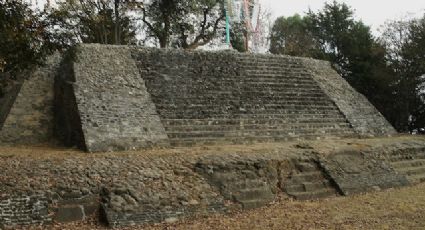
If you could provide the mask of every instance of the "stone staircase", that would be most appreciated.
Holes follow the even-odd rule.
[[[296,169],[291,174],[289,180],[285,182],[283,186],[283,190],[289,195],[297,199],[302,200],[307,200],[323,198],[334,196],[338,193],[325,176],[316,163],[312,161],[302,161],[296,163]]]
[[[224,143],[243,143],[276,141],[298,139],[316,139],[320,137],[344,137],[353,135],[353,131],[350,125],[335,105],[321,89],[301,65],[283,57],[237,55],[233,69],[237,67],[242,74],[230,75],[216,70],[204,71],[200,73],[191,73],[187,71],[175,72],[168,70],[166,66],[149,67],[150,71],[141,71],[147,86],[172,146],[185,146]],[[199,69],[195,65],[192,69]]]
[[[241,204],[244,209],[248,209],[257,208],[266,205],[274,200],[275,197],[270,188],[264,181],[256,179],[244,179],[246,180],[236,181],[231,184],[229,184],[227,189],[232,192],[233,200]]]
[[[425,149],[409,149],[411,150],[400,152],[396,152],[388,156],[390,163],[395,170],[399,173],[405,175],[409,181],[409,182],[414,184],[417,183],[425,182]]]

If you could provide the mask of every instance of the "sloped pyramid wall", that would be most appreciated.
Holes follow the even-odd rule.
[[[0,106],[0,120],[4,118],[4,123],[0,123],[0,143],[13,145],[30,144],[37,144],[51,142],[54,140],[54,109],[53,105],[54,95],[54,82],[56,71],[59,65],[60,59],[59,53],[48,58],[44,66],[39,67],[29,76],[24,76],[25,80],[13,89],[11,95],[7,95],[7,100],[3,100]]]
[[[325,61],[309,59],[301,59],[301,61],[305,67],[310,71],[312,76],[322,89],[335,103],[338,107],[345,115],[356,132],[362,136],[382,136],[396,134],[397,132],[378,110],[368,101],[366,97],[358,92],[353,88],[331,68],[330,63]]]
[[[72,60],[71,79],[62,78],[62,82],[70,82],[75,99],[75,109],[67,112],[76,114],[80,119],[81,136],[88,151],[99,151],[136,148],[150,144],[192,145],[216,143],[246,143],[256,141],[281,141],[295,139],[310,139],[343,137],[365,135],[388,135],[396,132],[364,97],[356,92],[324,62],[317,63],[314,60],[282,56],[241,54],[229,51],[221,52],[188,52],[175,50],[144,49],[118,46],[83,45],[77,48],[76,59]],[[345,103],[348,99],[356,101],[356,104]]]
[[[129,47],[89,45],[84,45],[77,49],[74,57],[64,64],[65,71],[58,76],[56,89],[58,113],[58,125],[62,127],[61,136],[65,138],[68,145],[75,144],[89,151],[102,151],[127,150],[149,146],[167,138],[163,127],[141,77],[134,61],[131,57]]]

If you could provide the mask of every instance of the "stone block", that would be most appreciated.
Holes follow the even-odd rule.
[[[57,211],[54,216],[54,220],[58,222],[63,223],[77,221],[81,221],[85,219],[86,217],[84,209],[84,206],[80,205],[68,205],[66,206],[62,206],[57,209]]]

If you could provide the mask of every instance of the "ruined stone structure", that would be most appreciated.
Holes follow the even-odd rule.
[[[268,55],[250,55],[231,52],[188,52],[176,50],[164,50],[114,46],[84,45],[75,50],[74,55],[63,60],[58,72],[58,63],[51,63],[37,72],[24,85],[5,122],[0,135],[0,142],[19,143],[31,143],[45,141],[53,136],[53,121],[55,117],[57,133],[67,145],[76,145],[90,152],[135,149],[153,145],[168,145],[179,146],[215,143],[247,143],[259,141],[281,141],[297,139],[312,139],[334,137],[365,136],[383,136],[395,134],[395,130],[364,96],[358,93],[334,71],[328,63],[309,59]],[[53,89],[53,75],[57,75],[54,91]],[[52,105],[54,94],[57,106]],[[54,107],[56,116],[52,116]]]
[[[44,158],[33,160],[0,152],[0,167],[4,175],[0,181],[0,227],[28,224],[46,224],[56,221],[82,220],[100,210],[110,226],[119,226],[159,222],[169,219],[258,207],[268,204],[281,194],[303,200],[365,192],[373,190],[404,186],[425,180],[425,145],[422,139],[384,138],[380,141],[358,139],[362,137],[386,137],[397,134],[395,130],[375,108],[332,69],[329,63],[316,60],[283,56],[242,54],[228,51],[216,52],[165,50],[118,46],[82,45],[63,57],[41,68],[14,93],[8,97],[14,102],[0,108],[0,117],[6,117],[0,133],[0,144],[37,144],[51,141],[53,136],[58,137],[59,142],[91,152],[103,152],[139,149],[152,146],[170,147],[179,146],[181,152],[170,148],[170,155],[114,155],[110,153],[99,155],[70,156],[66,159]],[[186,156],[192,145],[231,144],[252,144],[258,142],[288,143],[287,147],[263,147],[259,150],[212,152],[207,151]],[[308,140],[328,140],[336,146],[322,150],[316,146],[310,146]]]
[[[60,59],[59,55],[54,55],[47,60],[46,65],[41,67],[30,76],[24,76],[27,80],[21,83],[17,84],[5,98],[3,102],[0,106],[0,143],[11,144],[36,144],[50,142],[54,139],[54,109],[53,105],[54,95],[53,87],[56,72],[59,66]]]

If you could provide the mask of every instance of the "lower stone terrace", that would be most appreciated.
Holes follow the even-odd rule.
[[[259,207],[270,203],[280,194],[300,199],[314,199],[332,196],[347,195],[379,189],[404,186],[424,181],[425,177],[425,136],[398,136],[389,138],[324,140],[244,145],[229,145],[154,149],[130,152],[86,154],[77,150],[45,146],[0,147],[0,227],[83,220],[100,210],[110,226],[120,226],[168,221],[199,214],[221,213],[237,209],[247,209]]]

